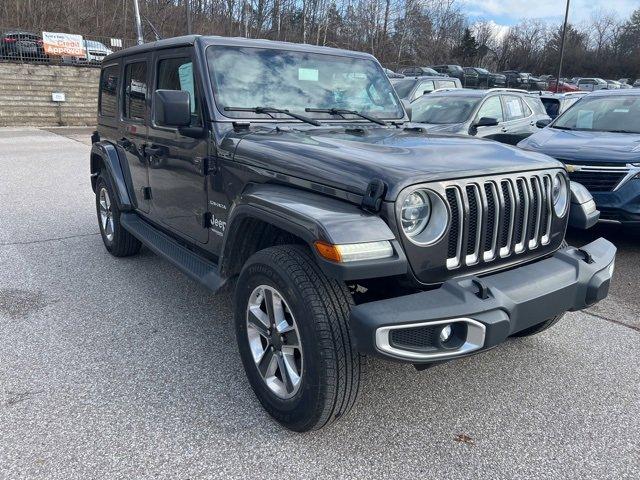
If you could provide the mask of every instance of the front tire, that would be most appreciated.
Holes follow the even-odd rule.
[[[238,279],[234,299],[236,332],[240,355],[250,384],[260,402],[270,415],[288,429],[301,432],[320,428],[347,414],[355,402],[359,390],[360,372],[360,357],[353,344],[348,323],[349,313],[353,302],[346,285],[325,276],[307,250],[298,244],[271,247],[257,252],[247,261]]]
[[[115,194],[109,177],[103,172],[98,177],[96,184],[96,208],[98,221],[103,242],[107,250],[113,255],[117,257],[124,257],[137,254],[140,250],[141,246],[141,242],[125,229],[120,223],[120,211],[115,200]]]

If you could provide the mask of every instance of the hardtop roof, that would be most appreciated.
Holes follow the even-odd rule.
[[[199,35],[188,35],[186,36],[174,37],[146,43],[117,51],[105,58],[106,61],[121,57],[135,55],[161,49],[192,46],[200,42],[205,46],[214,45],[243,46],[256,48],[260,48],[302,51],[331,55],[356,57],[363,58],[372,59],[376,58],[367,53],[353,51],[329,47],[261,39],[251,39],[240,37],[207,36]]]

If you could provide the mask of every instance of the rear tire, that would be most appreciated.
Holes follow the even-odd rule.
[[[141,242],[120,225],[120,211],[115,200],[115,196],[111,181],[108,175],[103,172],[98,177],[96,184],[96,211],[101,235],[106,249],[113,255],[117,257],[124,257],[137,254],[140,250],[141,246]]]
[[[305,247],[298,245],[285,245],[266,248],[252,255],[244,266],[238,280],[234,298],[236,332],[240,355],[250,384],[263,407],[276,420],[288,429],[301,432],[320,428],[347,414],[354,404],[359,390],[360,374],[360,357],[353,344],[348,323],[349,314],[353,301],[345,284],[325,276]],[[292,331],[294,326],[298,334],[299,353],[292,362],[293,373],[283,375],[280,368],[282,358],[295,349],[288,344],[296,344],[287,335],[279,336],[278,322],[270,320],[267,297],[278,299],[270,310],[278,319],[286,318],[285,330]],[[297,387],[287,389],[295,383],[290,379],[295,377],[300,373]],[[269,370],[262,362],[272,362],[271,358],[277,358]],[[255,322],[257,316],[263,323]]]

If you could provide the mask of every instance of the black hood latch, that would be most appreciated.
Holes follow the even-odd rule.
[[[368,185],[364,196],[361,203],[361,209],[374,213],[379,212],[381,208],[383,199],[387,188],[386,184],[381,179],[373,179]]]

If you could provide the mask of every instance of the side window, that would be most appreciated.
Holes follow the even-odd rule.
[[[119,76],[119,65],[113,65],[104,69],[101,73],[99,99],[99,112],[100,116],[113,117],[117,116],[117,92]]]
[[[191,126],[201,126],[199,100],[195,86],[195,81],[192,60],[188,57],[163,59],[158,62],[158,73],[156,89],[180,90],[189,92],[190,96],[191,110],[192,115]]]
[[[524,117],[528,117],[532,115],[533,112],[532,111],[525,100],[524,99],[520,99],[522,104],[522,108],[524,116]]]
[[[506,120],[508,121],[520,119],[525,117],[522,103],[519,97],[515,96],[503,96],[504,101],[505,111]]]
[[[124,95],[123,102],[123,116],[129,119],[141,121],[145,120],[147,89],[146,62],[139,62],[126,65],[125,70]]]
[[[456,84],[455,81],[445,80],[439,80],[438,83],[439,83],[439,87],[437,88],[456,88]]]
[[[417,98],[421,96],[426,92],[430,92],[434,90],[435,89],[434,82],[432,81],[426,81],[424,82],[420,82],[413,95],[413,96],[412,100]]]
[[[495,95],[486,99],[480,108],[476,116],[478,120],[483,117],[494,118],[498,120],[498,122],[503,122],[504,118],[502,106],[499,96]]]

